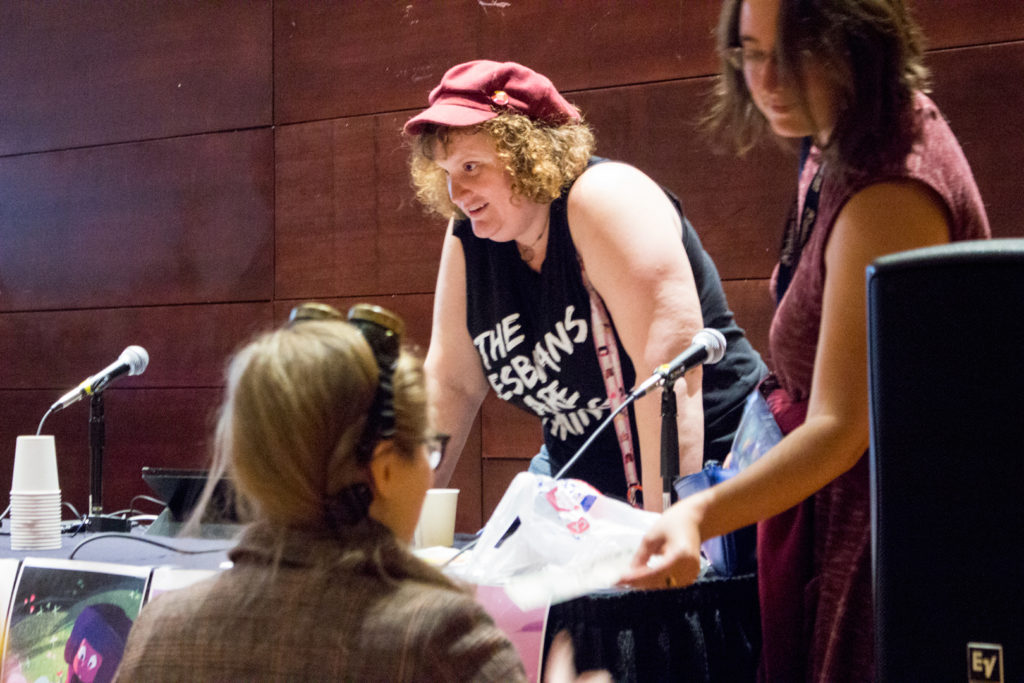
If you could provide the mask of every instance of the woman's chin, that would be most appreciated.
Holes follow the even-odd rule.
[[[473,234],[480,239],[486,239],[499,242],[506,241],[506,239],[501,239],[499,235],[500,230],[498,228],[487,223],[477,223],[471,219],[471,223]]]
[[[789,120],[792,117],[780,117],[775,119],[769,118],[769,125],[776,136],[783,138],[788,138],[792,139],[805,137],[812,134],[813,130],[810,130],[808,126],[800,125],[793,121]]]

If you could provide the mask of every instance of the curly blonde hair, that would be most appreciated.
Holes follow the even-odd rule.
[[[498,155],[512,179],[512,192],[534,202],[543,203],[552,201],[584,171],[595,147],[593,132],[584,121],[573,121],[557,126],[546,125],[521,114],[503,112],[494,118],[472,127],[456,128],[429,124],[421,134],[411,137],[410,171],[417,198],[427,210],[444,218],[463,218],[462,214],[450,199],[445,171],[434,160],[438,144],[447,151],[453,135],[483,132],[492,137]]]

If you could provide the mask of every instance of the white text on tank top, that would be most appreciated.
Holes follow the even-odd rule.
[[[578,352],[593,353],[593,343],[589,340],[587,319],[578,316],[575,305],[567,305],[562,319],[555,323],[553,328],[543,333],[532,348],[524,347],[526,339],[522,332],[519,313],[513,313],[504,317],[491,329],[478,334],[473,340],[489,383],[503,401],[517,396],[523,403],[544,420],[551,435],[563,441],[569,435],[580,436],[607,411],[607,396],[589,398],[583,406],[579,392],[564,386],[556,375],[560,372],[563,358]]]

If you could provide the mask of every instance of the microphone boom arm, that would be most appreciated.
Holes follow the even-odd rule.
[[[599,424],[584,443],[578,448],[576,452],[557,473],[553,478],[557,480],[561,478],[578,460],[609,424],[611,424],[616,416],[628,407],[638,398],[642,395],[633,392],[612,412]]]

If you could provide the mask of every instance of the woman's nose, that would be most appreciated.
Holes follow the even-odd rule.
[[[762,66],[760,77],[763,88],[771,90],[779,87],[780,81],[777,60],[773,52]]]
[[[781,86],[781,81],[776,51],[774,49],[769,52],[757,51],[750,55],[745,57],[743,63],[743,72],[747,82],[751,88],[766,90],[772,90]]]
[[[449,196],[454,202],[460,194],[464,191],[463,185],[449,176],[447,180]]]

